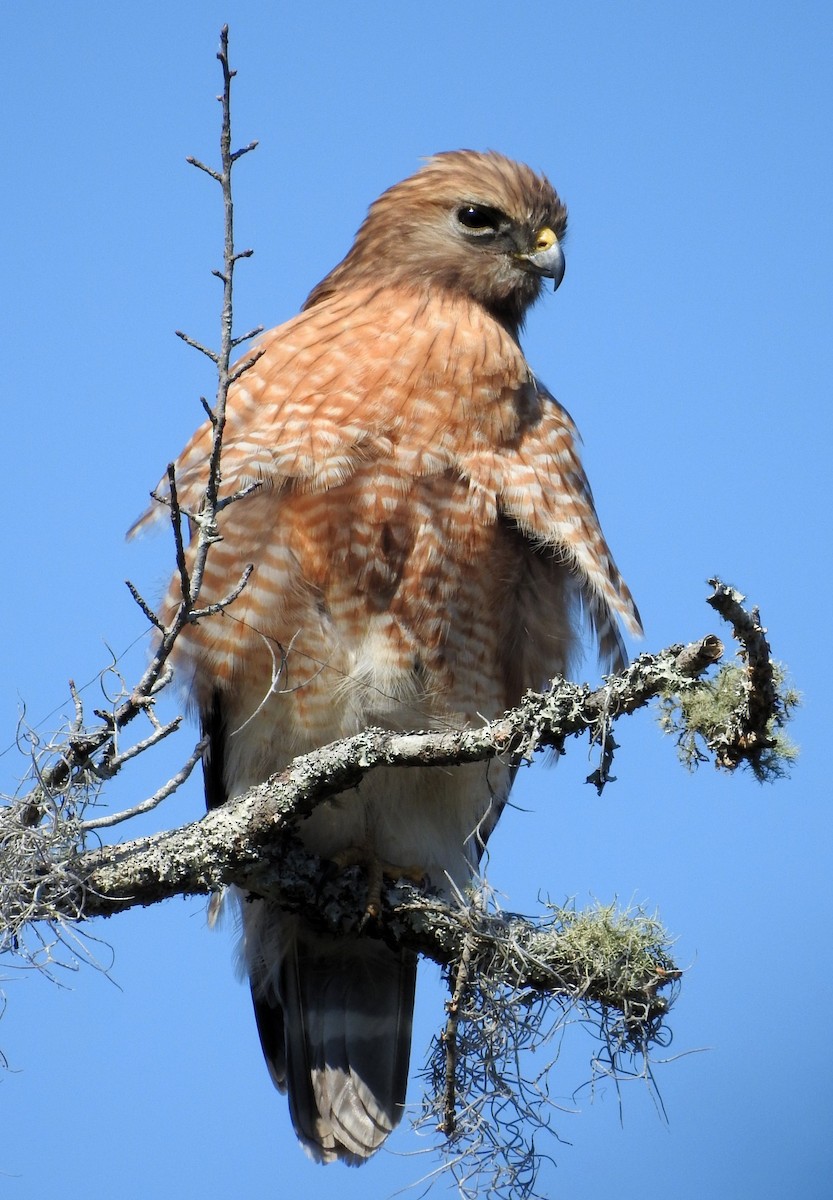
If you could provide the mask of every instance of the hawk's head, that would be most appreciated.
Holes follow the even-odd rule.
[[[387,190],[371,207],[348,255],[310,294],[306,308],[343,288],[372,285],[438,286],[471,297],[515,330],[519,327],[528,308],[540,295],[543,279],[552,278],[557,288],[564,274],[563,240],[567,221],[566,209],[548,180],[526,166],[493,152],[462,150],[434,155],[417,173]]]

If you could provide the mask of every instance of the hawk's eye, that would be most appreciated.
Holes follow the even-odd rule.
[[[485,206],[471,204],[460,207],[457,212],[457,219],[460,224],[471,231],[483,233],[490,232],[497,232],[500,227],[503,216],[498,210]]]

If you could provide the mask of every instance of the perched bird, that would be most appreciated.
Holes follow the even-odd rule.
[[[223,495],[258,481],[260,486],[220,514],[221,541],[210,552],[199,605],[220,601],[253,563],[249,583],[228,609],[183,630],[175,655],[210,743],[205,763],[206,803],[216,807],[283,768],[293,757],[370,726],[400,729],[459,728],[497,715],[575,664],[584,616],[609,668],[624,662],[618,618],[638,633],[638,614],[601,533],[571,418],[529,369],[518,340],[524,317],[547,281],[562,281],[566,209],[546,178],[498,154],[464,150],[439,154],[375,201],[345,258],[314,288],[298,316],[261,337],[262,356],[230,391],[222,465]],[[324,936],[267,895],[241,898],[243,949],[262,1046],[273,1080],[287,1095],[297,1135],[313,1159],[359,1164],[378,1149],[403,1114],[417,958],[373,938]],[[431,885],[447,895],[468,883],[509,793],[513,772],[494,762],[447,769],[382,769],[369,774],[359,788],[320,805],[302,826],[308,848],[328,860],[384,863],[390,873],[416,863]],[[206,477],[211,427],[200,428],[175,464],[179,500],[185,510],[198,508]],[[176,575],[167,599],[168,611],[180,600]]]

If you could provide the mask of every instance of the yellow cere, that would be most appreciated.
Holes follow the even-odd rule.
[[[535,244],[535,251],[538,252],[548,250],[557,242],[557,238],[554,232],[548,227],[544,227],[537,233]]]

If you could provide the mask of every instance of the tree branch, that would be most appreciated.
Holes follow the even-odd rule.
[[[771,751],[777,746],[776,729],[785,722],[787,703],[781,698],[765,629],[761,624],[759,610],[755,608],[748,612],[743,607],[744,595],[715,578],[709,581],[715,590],[707,602],[733,627],[733,635],[740,644],[740,657],[746,664],[746,677],[741,688],[746,702],[736,706],[719,740],[715,738],[713,748],[720,766],[732,769],[747,760],[759,777],[765,777]]]
[[[585,733],[600,741],[619,718],[645,706],[654,696],[709,696],[716,680],[701,678],[724,652],[719,639],[710,634],[697,642],[642,656],[598,689],[557,680],[545,695],[529,693],[518,707],[479,728],[406,733],[372,729],[294,760],[284,771],[189,825],[151,837],[84,851],[84,830],[107,822],[63,822],[63,845],[73,831],[75,849],[56,861],[40,852],[30,864],[25,888],[20,881],[27,873],[17,868],[18,897],[3,913],[7,935],[18,936],[23,925],[34,920],[72,922],[115,913],[175,896],[205,894],[232,884],[254,894],[267,895],[330,930],[363,932],[366,885],[355,868],[336,875],[302,847],[297,835],[298,826],[322,800],[355,789],[369,772],[380,767],[451,766],[499,757],[516,766],[538,748],[563,749],[566,739]],[[536,923],[512,916],[512,942],[527,965],[510,967],[514,985],[581,994],[588,1000],[624,1011],[639,997],[643,1021],[653,1021],[667,1006],[657,992],[680,975],[664,949],[653,948],[636,984],[587,983],[587,963],[576,959],[567,976],[538,945],[540,930]],[[483,912],[475,921],[470,908],[449,906],[401,884],[387,888],[381,919],[369,932],[397,944],[405,943],[442,964],[456,963],[475,924],[480,942],[505,946],[506,918],[500,917],[501,941],[488,923],[495,918]],[[735,766],[751,753],[743,712],[751,711],[764,731],[784,719],[784,706],[763,663],[769,659],[758,616],[746,613],[736,592],[726,599],[743,660],[755,656],[755,669],[738,700],[744,710],[714,722],[713,746],[717,766]],[[25,830],[21,804],[7,811],[3,829],[7,857],[16,831]],[[737,731],[738,743],[729,742],[731,730]],[[522,949],[536,944],[534,956]],[[719,672],[740,670],[725,664]],[[199,747],[186,767],[196,763]]]
[[[221,509],[245,492],[220,500],[222,446],[229,387],[260,357],[257,350],[232,367],[232,351],[255,331],[236,338],[233,334],[233,290],[235,266],[240,259],[251,257],[252,250],[236,251],[234,245],[232,170],[237,161],[257,146],[255,141],[236,151],[231,150],[231,82],[235,74],[228,62],[228,26],[221,29],[219,57],[223,79],[220,149],[221,167],[217,171],[190,157],[188,161],[218,183],[222,191],[224,220],[223,268],[214,272],[223,284],[221,315],[221,342],[219,350],[211,350],[178,330],[176,335],[212,360],[217,366],[217,387],[214,407],[205,406],[214,429],[204,494],[198,513],[184,514],[179,506],[174,465],[168,466],[168,495],[154,499],[169,505],[180,588],[180,602],[165,624],[129,580],[127,584],[132,596],[157,632],[154,653],[140,680],[132,690],[125,689],[99,726],[86,729],[79,695],[73,692],[76,715],[69,737],[53,751],[53,762],[32,767],[37,781],[16,817],[34,828],[52,811],[57,798],[71,794],[81,798],[91,779],[101,774],[102,765],[110,776],[133,754],[116,752],[116,736],[140,714],[149,712],[159,691],[171,680],[168,661],[182,628],[195,620],[228,607],[245,587],[251,569],[246,571],[236,587],[222,600],[200,608],[197,603],[211,546],[218,540],[217,517]],[[196,532],[190,569],[187,563],[182,532],[182,516],[188,515]],[[188,765],[151,798],[152,805],[171,792],[191,769]],[[137,742],[136,753],[160,740],[154,736]]]

